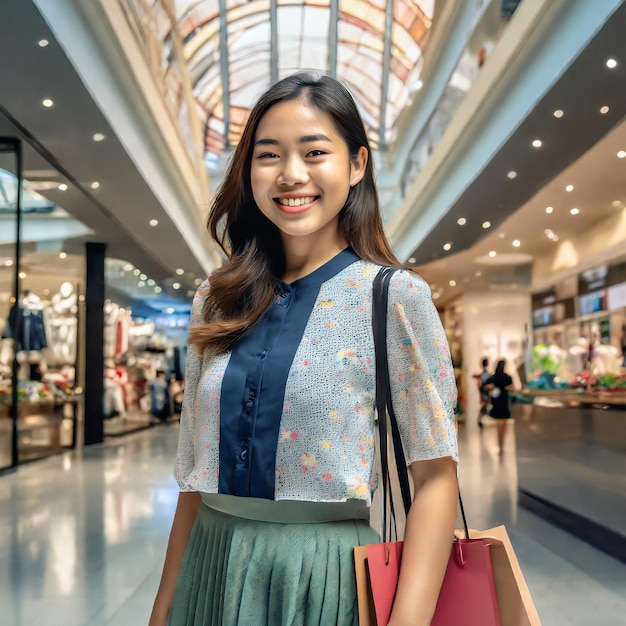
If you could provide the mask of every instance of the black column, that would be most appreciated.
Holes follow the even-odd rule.
[[[105,254],[106,244],[87,242],[86,247],[86,286],[85,301],[86,305],[84,334],[85,338],[85,376],[84,441],[85,445],[103,442],[103,404],[104,348],[103,344],[105,285]]]

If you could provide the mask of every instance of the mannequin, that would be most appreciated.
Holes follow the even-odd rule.
[[[50,338],[49,345],[52,359],[59,364],[74,364],[76,360],[77,322],[77,298],[73,286],[70,282],[64,282],[60,287],[59,292],[53,295],[50,304],[46,309],[45,314],[46,329]]]

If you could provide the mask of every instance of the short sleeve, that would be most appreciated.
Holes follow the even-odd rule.
[[[196,491],[193,487],[186,482],[187,477],[191,475],[195,464],[195,424],[197,417],[197,391],[201,373],[203,357],[196,346],[190,344],[187,349],[185,373],[185,386],[180,421],[179,437],[177,455],[173,475],[182,491]],[[209,286],[208,279],[200,286],[193,299],[190,322],[190,329],[203,323],[203,309]]]
[[[389,293],[387,343],[392,401],[402,438],[407,463],[450,456],[458,463],[458,450],[454,414],[457,396],[457,391],[448,343],[437,311],[433,304],[429,288],[425,281],[415,274],[403,270],[395,273],[391,280]]]

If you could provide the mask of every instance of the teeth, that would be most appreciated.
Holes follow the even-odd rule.
[[[316,197],[303,197],[301,198],[278,198],[277,201],[281,204],[285,206],[295,207],[310,203],[314,201]]]

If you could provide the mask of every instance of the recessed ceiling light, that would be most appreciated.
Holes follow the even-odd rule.
[[[612,204],[614,207],[618,207],[622,205],[622,201],[618,200],[616,200],[612,202]]]
[[[568,193],[569,192],[573,191],[574,187],[574,186],[570,184],[565,187],[565,189]]]
[[[482,275],[482,271],[478,270],[480,271],[476,271],[475,274],[476,277],[481,277]]]
[[[555,118],[559,118],[563,117],[564,113],[564,111],[560,109],[558,109],[554,111],[553,114]]]
[[[550,228],[544,230],[544,233],[549,236],[549,235],[553,233],[553,232]]]
[[[178,288],[179,290],[181,286],[180,283],[176,282],[174,283],[173,283],[172,287],[177,290]]]
[[[416,260],[415,257],[411,257],[408,259],[408,263],[411,264],[415,264]],[[202,282],[202,280],[198,278],[194,281],[196,285],[200,285]]]
[[[49,41],[46,39],[42,39],[38,41],[38,45],[43,48],[49,45]]]
[[[494,258],[496,255],[496,251],[493,251],[493,250],[489,252],[488,255],[490,258]]]
[[[176,274],[179,275],[183,275],[185,272],[183,268],[177,268],[176,270]]]
[[[606,62],[606,66],[610,69],[614,69],[618,64],[616,60],[612,58],[608,58]]]
[[[451,287],[455,287],[457,283],[456,282],[455,280],[451,280],[450,279],[449,284]]]
[[[59,258],[64,259],[67,257],[67,253],[63,252],[60,252],[59,257]]]
[[[462,226],[466,224],[467,221],[466,218],[462,217],[457,220],[457,224]]]
[[[143,281],[147,280],[147,275],[145,273],[141,273],[140,275],[140,279]]]
[[[156,284],[154,280],[155,279],[148,279],[147,284],[150,286],[154,286]]]
[[[605,114],[609,112],[609,107],[605,105],[600,108],[600,112],[601,114]]]
[[[199,286],[202,284],[203,280],[201,278],[197,278],[194,280],[194,284],[197,286]],[[411,259],[409,259],[409,262],[411,262]],[[415,262],[415,259],[413,259],[413,262]]]
[[[505,233],[502,232],[498,234],[498,236],[501,240],[502,239],[505,237]]]
[[[98,142],[99,142],[103,141],[106,137],[104,134],[100,133],[95,133],[92,137],[93,141]]]
[[[139,276],[141,272],[140,271],[140,270],[136,268],[136,269],[133,270],[133,274],[136,276]]]
[[[617,157],[621,159],[625,158],[626,156],[626,151],[622,150],[621,150],[617,152]]]
[[[53,106],[54,104],[53,100],[47,98],[42,101],[42,105],[47,108],[49,108]]]
[[[483,229],[487,229],[491,227],[491,223],[489,221],[485,221],[484,223],[483,221],[482,227]]]
[[[138,287],[140,287],[140,288],[145,286],[145,282],[142,280],[138,282]]]
[[[547,207],[546,207],[545,211],[547,214],[551,214],[553,211],[554,210],[553,207],[549,206]]]
[[[512,170],[507,173],[507,177],[510,179],[513,179],[517,177],[517,172],[513,170]]]
[[[149,221],[150,226],[155,227],[159,224],[158,220],[154,219],[153,219]]]
[[[552,235],[550,237],[551,240],[555,242],[556,242],[560,239],[559,238],[556,234],[552,233]]]
[[[13,260],[8,259],[8,260],[5,261],[4,264],[5,267],[11,267],[13,264]]]
[[[452,244],[448,242],[449,243],[447,243],[443,245],[443,249],[446,251],[449,251],[451,249],[452,245]]]
[[[160,286],[155,286],[154,289],[155,293],[161,293],[162,290]]]
[[[512,243],[513,246],[517,248],[520,247],[521,243],[520,241],[516,239]]]
[[[540,148],[542,146],[542,142],[540,139],[536,139],[532,141],[532,146],[536,148]]]
[[[432,294],[432,298],[435,299],[439,299],[441,296],[442,295],[438,292],[433,292]]]
[[[95,181],[91,183],[91,188],[94,189],[94,190],[99,188],[100,187],[100,183],[97,181]]]
[[[20,272],[18,275],[20,279],[25,279],[27,276],[28,275],[24,272]]]
[[[573,215],[578,215],[580,212],[581,211],[577,208],[573,208],[570,210],[570,214]]]
[[[68,185],[64,183],[62,183],[58,185],[58,189],[62,191],[64,191],[68,189]]]
[[[127,263],[123,266],[123,270],[126,271],[132,271],[133,269],[133,265],[129,263]]]

